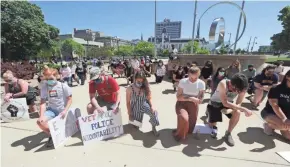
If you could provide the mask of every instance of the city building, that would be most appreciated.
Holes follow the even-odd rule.
[[[163,20],[165,21],[156,23],[156,37],[158,38],[162,38],[162,34],[164,33],[166,33],[164,34],[170,38],[181,38],[181,26],[182,22],[180,21],[170,21],[169,19],[165,19]]]
[[[265,46],[259,46],[258,52],[267,53],[273,53],[274,51],[272,46],[268,45],[263,45]]]

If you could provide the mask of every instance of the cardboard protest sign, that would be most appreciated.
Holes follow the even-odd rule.
[[[62,145],[73,135],[78,131],[79,131],[78,122],[78,118],[81,117],[81,113],[80,109],[76,108],[71,108],[67,113],[65,117],[66,118],[60,118],[62,117],[58,116],[48,122],[49,127],[51,135],[54,145],[55,148],[57,148]]]
[[[5,122],[13,122],[29,120],[30,119],[28,111],[28,107],[25,98],[18,98],[16,99],[11,99],[9,100],[11,101],[2,103],[1,108],[1,119]]]
[[[193,133],[197,133],[198,130],[200,134],[211,134],[212,132],[212,128],[208,126],[210,125],[205,124],[196,124],[195,129],[194,127]]]
[[[290,163],[290,151],[284,151],[280,152],[275,152],[283,158]]]
[[[79,118],[79,124],[81,132],[84,145],[85,145],[93,141],[98,141],[110,138],[118,137],[124,133],[123,130],[122,119],[121,114],[120,112],[114,113],[110,110],[108,112],[106,107],[103,107],[103,108],[105,112],[102,114],[94,114],[82,117]]]

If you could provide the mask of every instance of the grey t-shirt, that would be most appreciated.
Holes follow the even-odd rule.
[[[228,79],[231,79],[234,74],[235,76],[235,74],[240,72],[240,70],[238,68],[230,67],[226,69],[226,75]]]
[[[66,84],[60,83],[62,82],[57,82],[57,83],[55,86],[51,87],[46,84],[43,84],[41,88],[41,94],[40,92],[41,98],[42,99],[48,99],[48,107],[52,108],[54,110],[61,112],[65,108],[66,102],[67,101],[66,98],[72,95],[72,92],[70,87]]]
[[[251,71],[247,69],[246,68],[243,72],[244,75],[248,78],[254,78],[256,75],[256,69],[254,69]]]

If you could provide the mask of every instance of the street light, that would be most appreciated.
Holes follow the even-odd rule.
[[[253,46],[252,44],[251,50],[251,54],[253,51],[254,45],[258,43],[256,41],[257,37],[254,37]]]
[[[87,59],[88,53],[89,39],[89,35],[91,35],[91,31],[92,30],[88,29],[86,31],[86,36],[87,44],[86,49],[85,56]]]
[[[120,40],[116,35],[114,38],[115,42],[116,40],[117,47],[118,53],[119,51],[119,40]],[[123,56],[123,61],[124,59],[124,54]]]

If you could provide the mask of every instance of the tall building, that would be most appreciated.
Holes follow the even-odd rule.
[[[166,33],[169,38],[181,38],[181,26],[182,22],[180,21],[170,21],[169,19],[165,19],[163,20],[165,21],[156,23],[156,37],[158,38],[162,38],[162,33]]]

